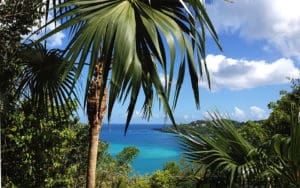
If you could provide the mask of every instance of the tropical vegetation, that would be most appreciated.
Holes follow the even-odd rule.
[[[81,74],[84,66],[88,63],[88,72],[85,93],[85,100],[90,128],[88,178],[87,187],[95,187],[96,168],[98,143],[99,135],[106,110],[106,103],[108,103],[107,111],[110,118],[116,100],[129,101],[125,133],[129,125],[140,91],[145,95],[144,100],[143,111],[146,118],[150,118],[154,95],[156,94],[173,124],[176,124],[169,104],[169,100],[175,67],[179,66],[179,70],[173,105],[175,107],[184,77],[186,66],[188,68],[195,99],[196,107],[199,107],[199,101],[198,78],[205,72],[209,81],[205,58],[205,32],[209,31],[218,45],[217,36],[201,1],[130,1],[116,0],[112,1],[102,0],[95,1],[91,0],[80,1],[76,0],[66,1],[51,1],[46,0],[46,23],[38,32],[43,31],[50,24],[58,24],[54,30],[42,36],[37,42],[38,43],[63,30],[70,30],[70,41],[64,50],[62,68],[65,73],[60,79],[65,80],[70,71],[75,71],[74,80],[75,83]],[[159,72],[163,72],[165,80],[164,84],[160,82]],[[49,21],[47,15],[54,13],[54,18]],[[75,89],[75,84],[69,83],[71,90]],[[56,95],[62,98],[62,93],[54,91]],[[72,91],[64,91],[63,94],[70,94]],[[55,100],[50,99],[51,106]],[[49,10],[51,2],[54,6]],[[50,98],[55,98],[52,92]],[[196,70],[198,65],[200,71]],[[57,91],[61,90],[62,86]]]
[[[299,100],[300,92],[299,88],[300,84],[300,79],[292,80],[292,92],[280,92],[285,95],[275,103],[270,103],[269,107],[274,109],[269,118],[258,123],[250,122],[245,123],[242,127],[238,127],[229,120],[217,113],[211,113],[212,120],[208,122],[205,129],[201,126],[180,126],[179,130],[175,130],[185,151],[185,155],[188,160],[199,165],[199,167],[206,172],[200,180],[204,183],[214,184],[218,182],[216,186],[231,187],[260,186],[283,187],[300,187],[300,138],[300,121]],[[280,128],[285,125],[285,129]],[[287,120],[283,122],[282,118]]]
[[[175,66],[179,66],[179,75],[177,81],[173,107],[175,107],[183,80],[186,66],[188,67],[195,98],[196,106],[199,107],[198,78],[203,74],[204,69],[209,80],[205,59],[205,32],[209,31],[218,44],[217,36],[204,8],[203,4],[199,1],[126,1],[116,0],[112,1],[100,0],[96,1],[92,0],[80,1],[76,0],[68,1],[33,1],[29,3],[10,0],[1,4],[1,9],[5,10],[0,18],[4,18],[3,27],[16,34],[15,38],[11,38],[4,42],[9,43],[11,39],[18,45],[11,55],[4,50],[3,60],[7,60],[7,54],[11,57],[9,67],[13,67],[18,61],[11,61],[15,53],[22,54],[24,50],[20,46],[21,35],[27,34],[31,26],[44,14],[46,22],[37,32],[45,32],[47,26],[54,23],[57,27],[49,33],[45,33],[33,46],[33,51],[26,49],[31,53],[25,66],[15,68],[21,71],[12,78],[9,74],[6,80],[11,80],[10,87],[17,85],[20,89],[11,91],[15,97],[25,97],[24,92],[27,92],[31,102],[36,105],[35,110],[47,113],[50,105],[52,116],[56,115],[53,108],[62,109],[65,114],[72,109],[70,103],[72,95],[76,98],[74,93],[76,82],[82,72],[84,65],[88,64],[88,73],[85,92],[85,102],[89,119],[90,128],[88,160],[87,187],[95,187],[98,140],[106,108],[107,94],[109,94],[108,103],[108,119],[110,119],[114,104],[117,99],[121,101],[129,100],[125,133],[129,125],[140,90],[144,93],[145,99],[143,107],[145,117],[150,119],[154,93],[158,96],[171,120],[175,124],[174,118],[168,102],[170,95]],[[69,30],[71,39],[63,53],[58,50],[47,50],[45,41],[44,46],[39,43],[58,32],[63,30]],[[164,87],[159,78],[159,72],[163,72],[165,79]],[[0,102],[4,103],[7,92],[3,92]],[[53,14],[54,18],[49,20],[49,14]],[[20,28],[20,32],[15,33],[16,28]],[[20,26],[14,24],[19,22],[24,25]],[[8,74],[4,70],[1,74]],[[200,72],[196,71],[198,65]],[[196,56],[198,63],[194,60]]]
[[[143,176],[135,175],[130,165],[138,154],[138,149],[134,147],[125,148],[122,152],[115,156],[111,156],[108,152],[109,143],[99,143],[96,183],[96,187],[203,187],[207,186],[220,187],[246,187],[253,186],[284,187],[299,187],[299,142],[300,126],[297,114],[288,114],[293,121],[290,125],[290,135],[286,135],[285,132],[270,135],[268,125],[272,116],[265,120],[254,122],[250,121],[243,123],[228,120],[216,113],[210,121],[200,121],[185,125],[178,125],[179,138],[185,151],[185,159],[178,163],[170,161],[160,170],[148,175]],[[69,113],[59,117],[57,112],[52,116],[40,117],[44,114],[37,111],[35,106],[28,100],[23,99],[18,101],[13,113],[10,113],[1,126],[2,187],[85,187],[87,165],[88,137],[88,126],[77,122],[79,118],[75,118]],[[291,95],[299,96],[299,80],[293,80],[292,92],[283,92],[282,98],[274,103],[281,103],[282,100],[287,102],[286,97]],[[294,97],[289,100],[289,104],[294,104]],[[47,111],[51,112],[51,106]]]
[[[86,179],[88,140],[88,125],[79,123],[77,118],[73,118],[71,114],[67,114],[62,117],[56,113],[51,118],[41,117],[41,113],[37,111],[29,101],[20,101],[20,106],[14,110],[16,111],[10,114],[5,125],[1,126],[1,156],[3,160],[1,164],[2,172],[2,187],[84,187]],[[98,154],[99,162],[97,172],[97,186],[111,187],[110,185],[119,183],[126,180],[129,181],[129,174],[132,170],[130,164],[138,153],[138,149],[134,147],[124,148],[117,156],[111,156],[107,151],[108,147],[108,143],[99,143],[100,150]]]
[[[128,115],[125,127],[126,132],[133,114],[138,96],[141,91],[144,95],[144,117],[150,119],[153,101],[156,94],[166,113],[175,125],[172,108],[175,108],[187,68],[190,76],[196,107],[199,107],[199,98],[198,79],[205,74],[209,80],[205,59],[205,32],[208,30],[218,45],[218,38],[201,2],[180,0],[176,1],[98,0],[44,1],[23,1],[9,0],[0,4],[1,15],[0,36],[1,43],[0,96],[1,136],[1,182],[3,187],[84,187],[87,181],[87,187],[201,187],[205,186],[224,187],[257,187],[261,186],[276,187],[300,187],[300,124],[299,120],[300,102],[300,79],[292,80],[292,92],[282,91],[282,98],[268,105],[272,111],[268,119],[256,122],[236,123],[217,113],[212,113],[212,120],[190,125],[184,125],[172,130],[177,135],[185,153],[185,159],[179,164],[170,161],[160,170],[146,176],[132,175],[131,164],[140,151],[134,147],[128,147],[116,156],[111,156],[108,152],[108,144],[99,141],[99,135],[106,110],[110,119],[116,101],[128,102]],[[89,125],[81,124],[76,116],[78,101],[76,90],[76,84],[86,64],[88,71],[84,100],[89,118]],[[46,15],[46,23],[38,32],[42,31],[50,24],[56,24],[56,28],[36,41],[23,41],[22,37],[30,32],[29,27],[39,26],[39,19],[44,15],[54,14],[51,21]],[[44,40],[60,31],[69,31],[71,40],[65,49],[48,49]],[[179,69],[174,93],[173,107],[169,105],[176,65]],[[160,83],[159,72],[163,72],[165,83]]]

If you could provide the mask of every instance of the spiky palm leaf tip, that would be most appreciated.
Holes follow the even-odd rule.
[[[150,117],[153,104],[154,93],[158,96],[171,120],[175,124],[172,110],[169,105],[169,99],[175,70],[179,71],[174,94],[173,107],[175,108],[184,78],[186,66],[188,68],[196,106],[200,106],[198,81],[205,71],[209,79],[205,58],[205,31],[209,31],[218,45],[218,38],[204,8],[203,4],[197,0],[189,1],[165,0],[71,0],[55,6],[54,10],[67,8],[44,26],[54,23],[52,22],[63,21],[60,25],[37,41],[41,41],[60,31],[68,29],[72,37],[66,49],[65,57],[69,63],[69,69],[73,68],[75,61],[79,62],[75,76],[76,80],[82,72],[85,63],[89,62],[86,92],[96,64],[100,57],[103,63],[103,79],[100,97],[108,84],[109,86],[108,120],[110,119],[114,104],[117,100],[124,101],[129,100],[126,127],[126,131],[132,117],[140,91],[145,95],[144,102],[142,107],[146,118]],[[167,81],[162,85],[159,75],[161,71]]]

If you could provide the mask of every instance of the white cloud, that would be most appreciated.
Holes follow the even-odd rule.
[[[62,46],[63,42],[64,37],[65,39],[65,34],[62,32],[58,32],[58,33],[48,39],[47,41],[49,41],[49,47],[57,47]]]
[[[204,119],[210,119],[211,117],[212,116],[208,113],[210,112],[204,112],[202,115]]]
[[[234,117],[235,117],[239,119],[243,119],[245,116],[245,112],[239,108],[237,107],[235,107],[234,110],[234,115],[233,113]]]
[[[47,47],[52,48],[57,48],[62,46],[63,45],[63,41],[66,37],[66,36],[63,31],[61,31],[52,36],[47,39]],[[45,30],[43,29],[42,31],[36,34],[32,35],[31,34],[23,36],[22,38],[25,39],[36,40],[38,39],[44,34]],[[46,31],[47,33],[55,29],[55,27],[56,27],[60,25],[58,22],[56,26],[55,25],[54,23],[53,23],[48,26],[47,25]],[[36,26],[35,26],[31,28],[31,32],[33,33],[37,31],[40,28]],[[41,25],[42,27],[45,23],[45,17],[42,17],[41,20]],[[53,19],[53,15],[52,17],[51,14],[48,16],[48,20],[49,20]],[[31,36],[30,37],[30,38],[27,37]]]
[[[183,116],[186,121],[189,120],[189,115],[186,114]]]
[[[167,74],[166,78],[164,74],[165,73],[159,73],[159,77],[163,87],[164,86],[165,86],[166,81],[165,83],[166,80],[168,85],[169,82],[169,78],[170,78],[168,74]],[[173,76],[172,82],[172,86],[176,85],[176,78]]]
[[[300,1],[296,0],[243,0],[241,1],[233,1],[233,3],[228,3],[224,1],[215,1],[206,7],[209,14],[218,32],[237,33],[242,37],[249,40],[265,40],[269,43],[269,47],[273,47],[281,52],[285,56],[289,57],[294,56],[300,58],[300,13],[299,9],[300,5]]]
[[[143,113],[140,111],[135,110],[133,113],[133,118],[142,118],[143,117]]]
[[[251,106],[250,108],[250,112],[254,119],[262,119],[266,118],[266,112],[262,109],[256,106]]]
[[[300,75],[300,70],[296,67],[291,59],[282,58],[270,63],[262,60],[260,61],[251,61],[243,59],[236,59],[228,58],[222,55],[208,55],[207,60],[208,68],[210,73],[212,85],[212,89],[215,90],[223,88],[226,88],[234,90],[252,88],[259,86],[270,85],[283,84],[289,82],[287,77],[294,78],[298,78]]]
[[[165,77],[163,73],[159,73],[159,77],[161,82],[164,87],[165,85],[166,81],[165,83],[166,79],[168,80],[168,76],[165,80]]]

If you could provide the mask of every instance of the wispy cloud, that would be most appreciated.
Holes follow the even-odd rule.
[[[188,121],[190,118],[191,117],[187,114],[186,114],[183,116],[186,121]]]
[[[264,119],[268,117],[268,115],[265,110],[257,106],[253,105],[254,106],[251,106],[245,110],[243,110],[238,107],[234,107],[232,114],[232,118],[239,121],[254,120],[260,120]]]
[[[266,114],[265,110],[262,109],[256,106],[251,106],[250,108],[250,112],[252,116],[252,118],[256,120],[260,120],[265,118],[267,117]]]
[[[233,116],[238,119],[240,120],[245,118],[245,112],[239,108],[238,107],[234,107],[234,111]]]

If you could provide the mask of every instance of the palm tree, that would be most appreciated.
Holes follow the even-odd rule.
[[[238,182],[242,185],[258,177],[257,176],[261,170],[257,159],[259,156],[258,150],[242,137],[238,131],[230,121],[221,117],[219,114],[211,114],[212,119],[206,127],[198,126],[184,126],[175,131],[179,138],[182,147],[185,151],[184,155],[189,161],[197,163],[203,168],[204,167],[208,176],[203,179],[217,177],[224,182],[223,183],[232,187],[234,182]]]
[[[77,97],[74,88],[73,90],[74,78],[74,69],[67,74],[65,79],[62,79],[65,72],[65,67],[61,66],[63,61],[63,51],[56,49],[47,50],[44,45],[37,43],[31,43],[29,44],[23,44],[19,50],[20,66],[19,64],[21,70],[15,83],[16,91],[16,97],[19,97],[25,100],[19,100],[22,104],[23,111],[30,114],[34,112],[34,118],[30,117],[30,125],[34,127],[33,131],[36,131],[29,136],[34,136],[45,135],[44,131],[46,130],[44,126],[46,120],[51,120],[57,123],[63,123],[66,125],[66,120],[73,112],[77,108],[76,101]],[[47,166],[44,162],[48,160],[43,158],[47,155],[47,151],[40,150],[42,145],[38,143],[36,150],[30,156],[34,162],[30,163],[35,166],[30,169],[34,171],[34,176],[32,180],[37,180],[30,185],[35,185],[42,186],[46,183],[44,178],[47,173],[54,173],[52,172],[43,172],[46,170],[41,168]],[[44,138],[43,143],[50,143],[50,138]],[[37,138],[33,138],[33,140],[38,140]],[[54,146],[49,146],[50,148]],[[40,168],[35,168],[39,166]]]
[[[264,176],[275,179],[279,180],[279,181],[283,187],[299,187],[300,185],[300,126],[300,115],[297,119],[292,113],[292,123],[291,127],[290,136],[286,136],[281,134],[277,134],[273,136],[267,147],[272,149],[273,158],[269,157],[270,163],[267,167],[263,173]]]
[[[20,52],[22,60],[22,70],[17,82],[17,94],[30,99],[33,107],[42,114],[49,116],[54,115],[55,111],[59,114],[62,113],[66,113],[67,110],[72,112],[76,104],[75,103],[77,99],[76,91],[73,89],[75,84],[74,79],[75,74],[73,69],[66,74],[65,79],[62,79],[65,72],[65,66],[62,66],[63,60],[63,51],[59,49],[53,49],[49,50],[43,45],[39,43],[32,43],[30,44],[24,44],[22,47]],[[52,113],[53,114],[48,114],[50,108]],[[71,97],[74,100],[70,100]]]
[[[206,177],[204,176],[202,181],[208,180],[218,176],[220,180],[225,180],[226,185],[228,181],[230,188],[235,184],[239,184],[239,187],[256,186],[261,186],[265,183],[265,186],[296,187],[300,187],[300,123],[297,119],[293,117],[290,136],[277,134],[268,140],[255,147],[248,142],[241,134],[231,121],[224,119],[219,114],[212,114],[212,119],[206,127],[198,126],[194,127],[188,126],[182,126],[174,131],[179,137],[182,147],[185,151],[185,156],[190,162],[198,163],[200,167],[206,169]]]
[[[55,22],[61,21],[61,25],[39,39],[38,42],[48,38],[58,32],[66,29],[70,31],[71,38],[64,55],[65,61],[68,67],[66,73],[78,63],[75,75],[75,81],[80,75],[87,60],[89,63],[85,98],[89,120],[91,138],[90,142],[87,187],[95,187],[95,175],[98,137],[106,107],[106,100],[108,95],[107,113],[109,121],[116,100],[123,101],[129,100],[125,130],[126,132],[133,114],[139,93],[143,91],[144,97],[143,112],[145,118],[149,119],[151,115],[154,90],[173,124],[175,123],[169,101],[175,68],[178,67],[178,74],[173,103],[173,108],[175,108],[184,78],[186,66],[188,68],[196,106],[199,107],[199,94],[198,81],[205,71],[209,84],[209,79],[205,59],[206,52],[205,45],[206,36],[205,31],[209,31],[220,48],[216,34],[203,5],[200,0],[83,0],[71,0],[63,2],[58,1],[54,9],[55,17],[47,23],[44,27]],[[159,76],[160,71],[164,74],[165,84],[161,83]]]

